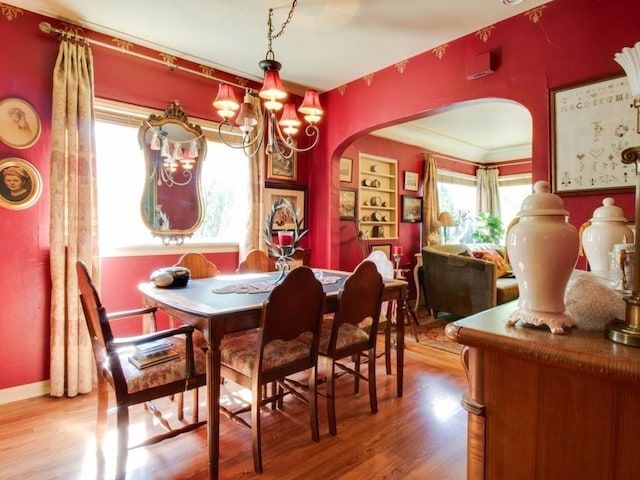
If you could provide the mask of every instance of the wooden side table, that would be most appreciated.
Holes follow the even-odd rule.
[[[416,264],[413,270],[414,283],[416,291],[416,298],[414,308],[414,312],[417,312],[420,303],[421,291],[418,273],[419,268],[423,266],[423,262],[422,253],[415,253]]]

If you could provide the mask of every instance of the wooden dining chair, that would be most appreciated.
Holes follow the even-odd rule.
[[[260,328],[224,335],[221,344],[221,374],[225,379],[251,389],[252,397],[250,406],[233,411],[221,406],[221,411],[241,425],[251,428],[254,468],[257,473],[262,473],[261,423],[260,412],[262,406],[280,401],[287,392],[309,404],[312,441],[319,441],[316,383],[319,336],[325,296],[322,285],[315,277],[311,269],[307,267],[300,267],[289,272],[282,282],[274,288],[262,306]],[[307,370],[309,377],[309,387],[306,392],[292,384],[284,381],[285,377]],[[265,396],[266,386],[276,382],[279,388],[270,396]],[[250,423],[238,415],[251,411]]]
[[[174,266],[180,266],[189,269],[190,273],[190,278],[193,279],[207,278],[217,276],[219,272],[217,266],[211,262],[203,255],[199,253],[190,252],[182,255],[179,260]]]
[[[326,362],[327,378],[327,409],[330,434],[337,435],[337,429],[335,401],[335,391],[336,367],[342,372],[354,376],[354,391],[360,379],[368,381],[371,413],[377,413],[377,399],[375,365],[377,336],[384,285],[382,278],[373,262],[366,260],[358,265],[354,271],[346,280],[338,295],[338,308],[334,316],[326,316],[323,321],[319,349],[320,361]],[[365,353],[367,357],[368,372],[367,377],[361,373],[359,367],[359,357]],[[355,359],[353,368],[346,364],[346,359]]]
[[[245,273],[268,272],[272,270],[270,267],[270,260],[268,255],[264,251],[257,249],[253,249],[248,252],[243,261],[240,262],[237,269],[237,273]]]
[[[125,478],[128,449],[151,445],[202,426],[207,422],[181,422],[180,427],[174,429],[150,401],[206,385],[206,365],[205,354],[199,349],[194,349],[192,341],[193,328],[186,325],[161,331],[129,337],[114,337],[109,323],[118,319],[148,314],[155,315],[156,308],[145,308],[108,314],[103,306],[84,263],[78,261],[76,267],[81,303],[92,345],[98,376],[97,426],[96,435],[99,478],[104,477],[105,461],[103,446],[107,425],[109,389],[115,393],[115,410],[117,418],[117,454],[115,479]],[[152,436],[135,446],[129,446],[129,408],[138,404],[144,404],[168,431]],[[160,339],[171,339],[171,351],[177,354],[177,358],[141,369],[133,365],[130,360],[136,346]],[[197,410],[197,404],[192,407]]]

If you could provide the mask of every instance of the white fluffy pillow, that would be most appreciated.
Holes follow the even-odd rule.
[[[624,321],[625,315],[625,304],[622,293],[613,289],[614,283],[594,273],[585,271],[575,270],[568,283],[565,295],[565,308],[572,317],[577,327],[586,330],[604,330],[606,324],[616,318]]]

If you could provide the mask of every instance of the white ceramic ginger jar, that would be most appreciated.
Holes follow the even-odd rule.
[[[574,326],[574,321],[565,309],[564,299],[566,287],[577,261],[579,250],[579,239],[578,230],[567,222],[568,213],[563,207],[563,203],[560,197],[550,192],[549,183],[545,181],[539,181],[534,184],[534,193],[523,200],[518,223],[511,227],[507,235],[507,251],[519,288],[518,309],[511,314],[506,324],[513,325],[519,322],[536,326],[547,325],[554,334],[564,333],[564,328]]]
[[[589,263],[590,270],[599,273],[609,273],[611,261],[610,255],[615,244],[624,243],[634,243],[633,231],[626,224],[627,220],[621,208],[615,205],[615,200],[610,197],[605,197],[602,202],[603,206],[596,208],[589,224],[581,231],[581,240],[583,249]]]

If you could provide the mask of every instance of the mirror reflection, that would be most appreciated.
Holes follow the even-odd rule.
[[[162,238],[163,243],[167,244],[173,241],[180,244],[201,225],[204,215],[200,186],[200,178],[202,163],[206,156],[206,139],[200,126],[190,123],[179,102],[174,99],[162,115],[151,114],[139,130],[139,141],[144,154],[146,170],[146,179],[141,204],[141,214],[144,223],[154,236]]]

